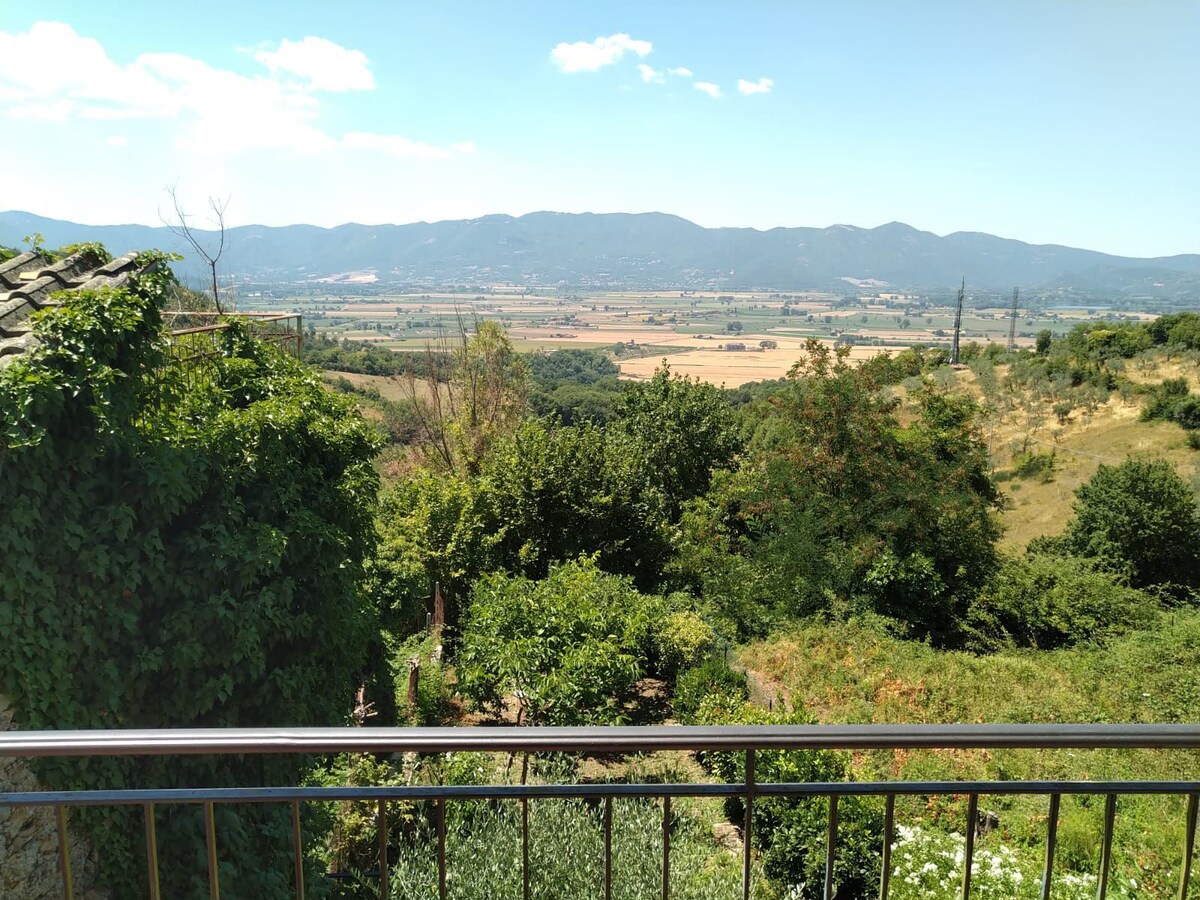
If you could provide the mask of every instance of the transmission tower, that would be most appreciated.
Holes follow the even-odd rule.
[[[961,323],[965,292],[965,277],[964,277],[957,295],[957,300],[954,324],[954,330],[950,364],[955,365],[959,364],[959,354]]]
[[[1012,296],[1012,300],[1010,324],[1007,346],[1007,349],[1010,353],[1016,349],[1015,340],[1015,333],[1018,314],[1019,287],[1014,286]]]

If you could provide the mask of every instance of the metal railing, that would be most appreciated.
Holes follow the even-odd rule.
[[[763,782],[756,779],[756,753],[769,750],[1026,749],[1200,749],[1200,725],[892,725],[651,727],[216,729],[28,732],[0,732],[0,758],[369,753],[379,754],[473,752],[606,754],[663,751],[744,751],[744,779],[738,783],[660,783],[436,785],[344,787],[262,787],[0,792],[0,807],[49,807],[55,809],[64,897],[74,896],[66,810],[84,806],[142,806],[149,888],[153,900],[160,899],[155,815],[156,804],[202,804],[210,896],[217,900],[220,891],[214,806],[226,803],[290,803],[296,897],[305,897],[300,804],[329,801],[373,801],[377,804],[379,897],[388,898],[387,806],[390,802],[423,800],[435,803],[439,898],[447,895],[446,802],[469,800],[516,800],[521,804],[523,892],[530,897],[529,808],[530,800],[578,798],[602,802],[604,843],[603,891],[606,900],[612,897],[612,807],[614,798],[654,798],[662,801],[662,897],[670,900],[671,799],[686,797],[740,798],[745,809],[742,827],[742,897],[750,897],[753,851],[753,809],[757,797],[827,798],[828,810],[823,895],[828,900],[835,896],[834,863],[837,848],[840,798],[879,795],[885,802],[878,897],[888,898],[896,797],[914,795],[967,795],[968,805],[961,897],[970,898],[979,795],[1046,795],[1049,799],[1041,898],[1051,897],[1060,803],[1064,794],[1106,797],[1097,878],[1097,900],[1104,900],[1108,889],[1117,801],[1122,794],[1175,795],[1187,797],[1178,899],[1187,900],[1200,801],[1200,781],[909,781],[796,783]]]
[[[190,384],[203,368],[220,355],[220,334],[236,322],[244,326],[255,339],[275,345],[283,352],[296,357],[300,356],[303,340],[302,315],[297,313],[247,313],[235,312],[224,314],[204,312],[164,312],[163,316],[169,326],[168,347],[172,363],[183,371]]]

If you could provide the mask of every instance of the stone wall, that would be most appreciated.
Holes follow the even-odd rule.
[[[63,895],[59,865],[57,828],[54,809],[42,807],[0,807],[0,898],[7,900],[59,900]],[[96,869],[94,856],[85,838],[72,827],[69,840],[76,896],[88,900],[102,900],[104,894],[91,888]],[[17,792],[38,790],[41,786],[25,760],[0,758],[0,790]],[[0,732],[12,729],[13,712],[7,699],[0,694]]]

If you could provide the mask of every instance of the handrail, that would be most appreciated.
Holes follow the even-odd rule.
[[[755,757],[762,750],[803,749],[1027,748],[1082,749],[1121,748],[1200,749],[1200,724],[1051,724],[861,725],[576,727],[139,729],[86,731],[0,731],[0,757],[161,756],[211,754],[523,752],[745,751],[744,781],[728,783],[633,783],[229,787],[0,792],[0,808],[49,807],[55,809],[63,897],[73,900],[74,886],[67,823],[68,807],[141,805],[145,822],[147,882],[152,900],[161,900],[155,810],[158,804],[199,804],[203,805],[210,897],[219,897],[220,882],[214,809],[217,803],[288,803],[291,808],[296,897],[304,898],[304,852],[300,817],[301,803],[359,800],[376,802],[379,826],[378,893],[381,900],[390,900],[386,805],[393,801],[424,801],[436,804],[439,899],[447,900],[445,803],[472,799],[513,800],[522,804],[522,895],[529,898],[529,803],[538,799],[573,798],[602,802],[604,811],[604,897],[612,896],[612,803],[615,798],[638,798],[662,804],[662,897],[670,900],[671,799],[685,797],[740,798],[742,802],[742,899],[751,898],[754,804],[765,797],[824,798],[829,806],[823,898],[831,900],[836,892],[835,864],[839,797],[883,797],[885,809],[879,898],[888,898],[896,798],[909,795],[964,794],[970,798],[961,897],[970,900],[975,820],[980,795],[1048,794],[1049,804],[1041,898],[1049,900],[1052,882],[1061,796],[1086,794],[1105,797],[1101,861],[1097,871],[1099,900],[1107,895],[1117,797],[1132,794],[1176,795],[1188,798],[1178,897],[1187,900],[1200,802],[1200,780],[1125,781],[900,781],[787,783],[757,779]]]
[[[731,751],[786,749],[839,749],[844,750],[946,748],[998,749],[1003,748],[1050,749],[1159,748],[1200,749],[1200,724],[1053,724],[1015,725],[1005,724],[848,725],[488,727],[123,729],[80,731],[12,731],[0,733],[0,757],[151,756],[210,754],[292,754],[348,752],[395,753],[411,752],[432,753],[460,751],[572,752]]]

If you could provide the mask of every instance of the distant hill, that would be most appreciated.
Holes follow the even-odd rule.
[[[371,270],[381,282],[483,284],[501,282],[578,287],[766,289],[786,290],[850,288],[851,280],[871,280],[905,289],[947,289],[965,275],[972,289],[1005,291],[1016,285],[1069,297],[1076,294],[1173,299],[1200,298],[1200,254],[1138,260],[1056,245],[1034,245],[981,233],[959,232],[942,237],[895,222],[869,230],[841,224],[825,228],[709,229],[667,214],[572,214],[540,212],[517,217],[494,215],[468,220],[373,226],[348,224],[329,229],[305,225],[279,227],[247,226],[230,229],[224,272],[259,281],[293,282]],[[18,212],[0,212],[0,243],[17,245],[26,234],[41,232],[49,246],[98,239],[116,253],[151,247],[183,252],[185,248],[167,228],[131,225],[89,226]],[[181,274],[199,280],[199,271],[190,260],[181,265]]]

